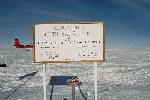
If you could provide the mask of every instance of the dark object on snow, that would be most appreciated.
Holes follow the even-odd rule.
[[[31,76],[31,77],[35,75],[38,71],[37,72],[33,72],[29,74],[27,74],[23,76],[18,77],[19,79],[20,80],[21,80],[27,77]]]
[[[0,64],[0,67],[7,67],[6,64]]]

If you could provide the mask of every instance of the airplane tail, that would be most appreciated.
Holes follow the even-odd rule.
[[[20,48],[20,44],[18,39],[15,39],[14,43],[15,41],[15,45],[13,45],[17,47],[15,48]]]

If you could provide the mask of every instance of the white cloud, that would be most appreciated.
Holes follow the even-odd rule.
[[[143,10],[148,9],[145,7],[148,7],[144,5],[149,5],[150,7],[150,1],[148,0],[113,0],[110,2],[114,2],[118,4],[126,7],[129,8],[137,10]]]
[[[22,12],[24,12],[25,16],[29,17],[33,17],[38,19],[39,17],[40,19],[43,14],[43,17],[42,18],[47,18],[51,19],[55,18],[62,19],[67,19],[71,21],[72,20],[85,19],[77,16],[75,16],[73,15],[73,11],[70,9],[69,8],[73,7],[77,8],[82,6],[83,7],[87,7],[87,6],[83,1],[77,0],[76,1],[70,0],[54,0],[48,1],[46,5],[41,5],[40,2],[36,2],[30,1],[32,2],[27,2],[20,0],[22,1],[18,0],[14,0],[16,1],[11,1],[9,2],[15,3],[19,5],[20,5],[20,6],[16,7],[16,8]],[[59,6],[57,5],[63,5],[61,6],[57,7]],[[47,2],[43,1],[44,2],[46,2],[42,4],[44,4]],[[51,5],[55,5],[56,6],[51,6]],[[22,6],[23,7],[19,7],[21,6]]]
[[[139,20],[140,18],[142,22],[149,23],[150,17],[149,8],[150,10],[150,0],[112,0],[109,2],[115,2],[117,4],[127,8],[128,9],[130,9],[130,13],[131,12],[136,15]]]

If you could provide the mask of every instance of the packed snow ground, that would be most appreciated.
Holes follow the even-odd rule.
[[[98,100],[150,100],[150,48],[146,48],[130,47],[131,48],[123,47],[110,47],[106,49],[106,62],[98,62]],[[8,66],[5,68],[0,66],[0,100],[43,100],[43,95],[42,78],[43,72],[42,68],[43,64],[39,63],[33,63],[33,51],[28,51],[24,49],[19,49],[12,47],[0,47],[0,64],[5,64]],[[47,100],[72,100],[72,86],[65,84],[66,77],[73,76],[77,77],[81,80],[81,84],[76,86],[75,91],[76,89],[76,100],[94,100],[94,76],[93,72],[94,68],[94,62],[73,62],[71,63],[48,63],[46,71],[47,91]],[[52,82],[54,78],[58,78],[53,82]]]

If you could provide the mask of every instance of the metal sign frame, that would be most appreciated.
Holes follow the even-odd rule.
[[[34,55],[34,63],[60,63],[77,62],[105,62],[105,41],[104,26],[104,22],[51,22],[49,23],[33,23],[33,31]],[[53,59],[47,60],[38,60],[38,58],[42,59],[41,56],[42,55],[41,51],[45,52],[50,51],[56,49],[60,51],[66,49],[62,47],[64,46],[65,47],[63,43],[63,42],[68,43],[74,42],[80,45],[77,45],[79,49],[79,46],[81,46],[84,48],[94,50],[96,48],[94,47],[88,47],[88,43],[86,43],[85,47],[80,44],[85,44],[85,42],[96,43],[97,43],[96,46],[100,46],[97,51],[102,53],[101,54],[101,55],[96,54],[98,55],[96,56],[101,56],[102,59],[94,59],[88,58],[76,60],[68,59],[70,60],[63,58],[66,60],[56,60],[56,61]],[[91,39],[92,37],[92,36],[97,35],[90,40],[89,36],[87,35],[81,38],[81,35],[75,37],[75,35],[72,35],[73,39],[72,41],[68,39],[68,40],[63,38],[65,37],[66,38],[70,37],[65,34],[66,33],[68,33],[69,35],[69,31],[71,31],[78,34],[82,33],[87,34],[91,34],[89,33],[92,32]],[[59,35],[61,32],[61,36],[56,40],[58,40],[60,41],[55,41],[56,39],[56,35]],[[61,50],[60,47],[56,47],[57,44],[61,45]],[[89,56],[89,54],[85,55],[85,53],[81,55],[84,56]],[[95,38],[99,38],[99,41],[93,39]],[[54,44],[56,48],[51,48],[53,44],[54,47]],[[68,54],[65,55],[69,57],[70,56],[69,54],[67,55]],[[69,52],[72,52],[70,51],[66,51],[66,53]],[[59,56],[54,54],[53,55],[54,56]],[[87,30],[90,30],[91,28],[91,31],[90,32]],[[46,38],[42,40],[41,39],[41,38]],[[53,38],[54,36],[55,40],[51,38]],[[85,39],[87,41],[84,41],[84,37]],[[76,41],[77,39],[81,41]],[[84,26],[85,27],[80,27],[80,26]],[[48,55],[46,53],[45,56]],[[74,43],[70,44],[73,45],[73,44]],[[100,26],[102,27],[97,27]],[[56,30],[55,32],[53,31]],[[43,51],[46,50],[48,51]],[[50,55],[51,55],[53,54],[49,54]],[[79,53],[78,55],[80,56]],[[95,27],[96,25],[96,29]],[[61,40],[59,39],[63,39]],[[88,40],[89,38],[89,42]],[[89,45],[91,45],[90,43]],[[73,47],[72,49],[74,49]],[[44,41],[45,40],[47,41]],[[87,45],[87,48],[86,47]],[[77,49],[76,50],[77,52]],[[80,50],[81,52],[81,49]],[[41,52],[41,55],[40,54]]]

